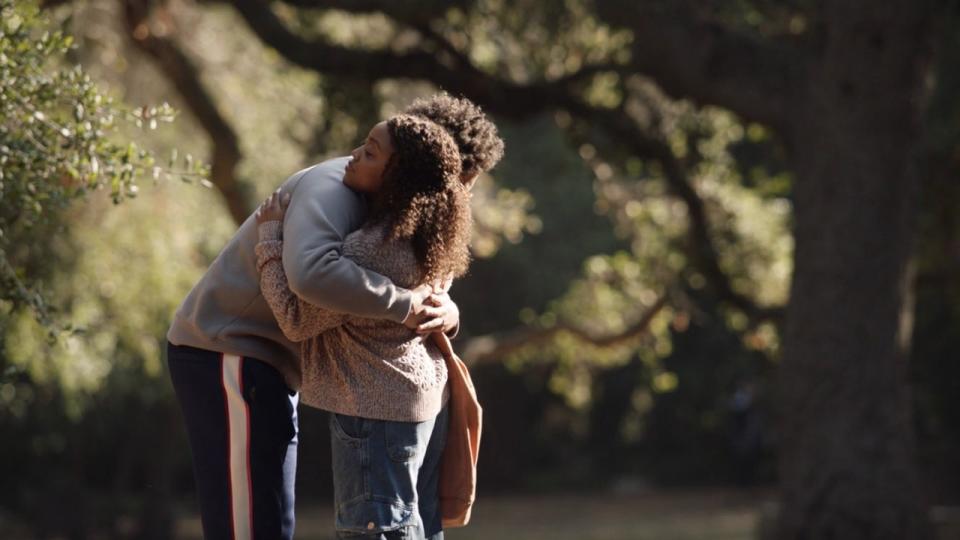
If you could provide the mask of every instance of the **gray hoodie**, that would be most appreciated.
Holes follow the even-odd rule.
[[[385,319],[400,323],[406,318],[411,306],[411,291],[396,286],[386,277],[364,268],[341,255],[341,245],[348,234],[362,226],[367,210],[363,197],[342,184],[344,169],[350,158],[343,157],[326,161],[303,170],[289,177],[281,186],[282,193],[291,193],[291,201],[285,215],[283,227],[283,266],[291,290],[308,302],[330,310],[364,317]],[[255,248],[258,241],[257,223],[251,214],[215,260],[178,309],[166,338],[172,343],[259,359],[278,369],[291,389],[296,390],[300,387],[299,347],[283,335],[273,314],[261,293]]]

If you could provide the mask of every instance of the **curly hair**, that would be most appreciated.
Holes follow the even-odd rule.
[[[461,158],[455,142],[443,128],[423,117],[401,114],[388,119],[387,126],[394,149],[385,168],[383,186],[374,201],[369,224],[382,223],[386,225],[388,240],[410,240],[418,263],[422,282],[433,282],[464,275],[470,262],[469,246],[472,224],[469,196],[459,178],[461,171]]]
[[[496,126],[487,117],[477,105],[465,98],[456,98],[446,94],[438,94],[431,97],[417,99],[403,112],[424,117],[443,127],[454,139],[458,147],[462,160],[461,166],[463,174],[468,178],[491,169],[503,158],[504,144],[498,134]]]

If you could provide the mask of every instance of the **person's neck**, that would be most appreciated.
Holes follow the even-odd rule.
[[[367,192],[362,194],[366,202],[369,210],[375,208],[377,203],[379,199],[379,193],[371,193]]]

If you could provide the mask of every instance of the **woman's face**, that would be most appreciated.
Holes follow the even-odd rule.
[[[387,123],[384,121],[377,124],[372,128],[363,144],[351,152],[352,158],[346,168],[343,181],[345,185],[359,192],[373,194],[379,191],[383,182],[383,173],[393,151],[392,141],[387,128]]]

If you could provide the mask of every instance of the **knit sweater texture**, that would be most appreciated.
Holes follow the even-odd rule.
[[[259,242],[255,248],[263,296],[275,315],[280,328],[289,340],[300,343],[301,401],[310,406],[342,414],[382,420],[419,422],[434,418],[448,399],[446,364],[441,352],[431,340],[398,323],[332,311],[304,301],[291,291],[281,263],[283,248],[280,221],[268,221],[259,226]],[[383,226],[368,226],[350,233],[344,240],[342,254],[359,265],[388,278],[397,286],[409,289],[421,284],[420,273],[411,242],[387,239]]]

